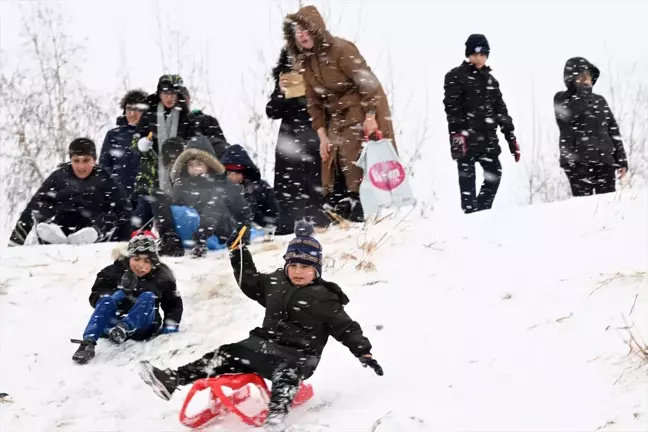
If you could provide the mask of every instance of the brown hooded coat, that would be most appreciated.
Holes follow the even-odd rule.
[[[364,171],[353,163],[359,158],[364,138],[363,124],[367,110],[375,110],[378,127],[385,139],[391,139],[395,148],[394,134],[389,106],[384,89],[353,43],[344,39],[332,36],[327,30],[323,18],[314,6],[307,6],[300,9],[297,13],[288,15],[284,23],[284,34],[288,50],[296,58],[294,69],[302,73],[306,87],[307,107],[312,120],[313,129],[325,128],[333,145],[328,159],[322,162],[322,181],[325,194],[332,193],[337,165],[344,175],[347,191],[358,192]],[[298,24],[310,33],[315,42],[313,50],[302,50],[296,43],[294,33],[294,24]]]

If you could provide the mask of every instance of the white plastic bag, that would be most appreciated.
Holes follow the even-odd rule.
[[[417,203],[410,186],[407,175],[390,140],[386,139],[381,139],[377,141],[369,141],[364,144],[362,152],[356,164],[364,171],[363,179],[360,188],[360,198],[364,211],[365,217],[370,217],[386,207],[401,207],[413,205]]]

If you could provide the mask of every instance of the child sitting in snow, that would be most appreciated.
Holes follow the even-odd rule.
[[[145,340],[157,334],[160,330],[163,334],[177,332],[183,314],[183,302],[176,288],[176,281],[171,269],[159,261],[156,242],[153,238],[145,235],[137,235],[128,242],[128,256],[118,258],[114,263],[100,271],[93,286],[89,299],[91,305],[95,309],[84,332],[82,340],[71,340],[81,345],[72,357],[77,363],[85,364],[95,356],[95,346],[99,338],[107,336],[114,343],[121,344],[130,338],[134,340]],[[165,313],[163,322],[158,307]]]
[[[260,226],[269,234],[273,235],[278,222],[279,214],[279,207],[273,190],[266,181],[262,180],[260,172],[243,147],[235,144],[230,146],[225,152],[221,158],[221,162],[225,167],[228,179],[233,183],[242,185],[245,192],[245,197],[252,210],[254,217],[254,223]]]
[[[241,249],[236,250],[240,229],[227,240],[231,250],[230,258],[235,277],[245,295],[261,304],[266,310],[262,326],[251,331],[248,338],[239,342],[225,345],[195,361],[177,369],[164,371],[154,367],[149,362],[143,362],[140,374],[143,380],[152,387],[156,394],[168,401],[178,386],[191,384],[195,380],[228,373],[255,373],[273,382],[266,424],[276,426],[278,431],[302,380],[309,378],[315,370],[330,335],[344,344],[363,365],[371,367],[378,375],[383,375],[383,370],[371,354],[371,345],[358,324],[344,310],[344,305],[350,301],[337,284],[322,279],[322,249],[320,243],[312,237],[313,227],[305,221],[298,221],[295,227],[296,237],[290,242],[284,257],[284,267],[268,274],[258,272],[243,239]]]
[[[124,189],[106,172],[96,165],[96,147],[93,141],[87,138],[77,138],[70,143],[68,151],[71,161],[58,167],[43,183],[31,199],[22,213],[10,237],[9,246],[23,245],[28,235],[34,226],[39,242],[45,244],[87,244],[109,240],[117,227],[129,220],[132,207]]]
[[[184,256],[184,249],[175,228],[176,224],[183,221],[174,220],[171,205],[188,207],[196,210],[200,218],[200,225],[193,235],[193,246],[192,253],[194,257],[203,257],[207,251],[207,239],[212,236],[216,236],[224,243],[238,223],[247,224],[251,219],[251,214],[241,188],[228,182],[223,176],[225,169],[216,157],[210,141],[205,136],[197,136],[190,139],[184,150],[175,161],[171,170],[171,197],[156,195],[156,201],[153,205],[153,210],[162,240],[161,255]]]

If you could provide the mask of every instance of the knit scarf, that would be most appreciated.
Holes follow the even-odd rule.
[[[157,124],[158,156],[158,173],[160,189],[163,191],[167,192],[171,189],[171,184],[167,167],[164,166],[162,156],[162,146],[167,139],[176,137],[178,129],[179,123],[180,110],[176,108],[172,108],[169,115],[165,118],[165,109],[163,104],[159,102],[157,109]]]

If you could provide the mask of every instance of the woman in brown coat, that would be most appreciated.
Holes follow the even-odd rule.
[[[296,13],[287,16],[284,25],[284,34],[288,49],[296,60],[294,68],[303,74],[308,104],[307,108],[312,120],[312,126],[319,136],[322,161],[322,176],[323,190],[329,203],[340,216],[356,221],[364,220],[358,193],[363,174],[362,170],[354,164],[360,154],[365,135],[371,136],[380,130],[384,138],[394,140],[394,133],[387,98],[382,86],[353,43],[344,39],[332,36],[327,30],[323,18],[314,6],[305,6]],[[336,172],[342,172],[346,186],[347,195],[338,201],[332,196]]]

